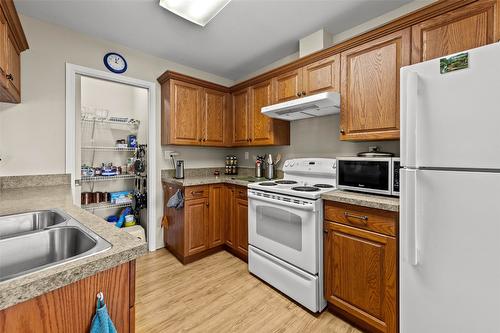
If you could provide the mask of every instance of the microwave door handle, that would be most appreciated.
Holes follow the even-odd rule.
[[[404,126],[405,126],[404,143],[404,147],[406,160],[404,166],[413,166],[417,167],[418,160],[417,159],[417,148],[418,140],[417,136],[418,132],[417,126],[418,126],[417,118],[418,108],[418,81],[419,83],[418,73],[410,70],[407,74],[406,83],[406,105],[404,105],[405,109],[404,114],[405,121]]]
[[[312,211],[315,209],[314,205],[306,205],[306,206],[291,202],[284,201],[271,199],[269,198],[259,196],[249,192],[248,194],[248,198],[264,202],[271,203],[282,206],[285,206],[301,210]]]

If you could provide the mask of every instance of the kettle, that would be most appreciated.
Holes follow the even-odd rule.
[[[177,160],[175,163],[175,178],[178,179],[184,179],[184,161],[182,160]]]

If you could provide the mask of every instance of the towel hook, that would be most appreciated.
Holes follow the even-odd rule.
[[[104,296],[102,291],[97,294],[97,299],[101,301],[104,301]]]

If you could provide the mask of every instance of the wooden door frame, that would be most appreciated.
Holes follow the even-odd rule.
[[[149,192],[147,205],[148,209],[147,233],[148,247],[149,251],[156,251],[157,216],[155,200],[157,196],[157,176],[156,153],[158,137],[156,131],[157,124],[156,109],[156,86],[154,82],[145,81],[125,76],[77,65],[66,63],[66,151],[65,172],[71,175],[71,186],[73,194],[75,190],[76,156],[75,146],[76,142],[75,130],[76,122],[76,79],[77,75],[114,82],[136,87],[143,88],[148,90],[148,144],[147,164],[148,182],[147,187]],[[74,203],[78,205],[80,201],[74,198]]]

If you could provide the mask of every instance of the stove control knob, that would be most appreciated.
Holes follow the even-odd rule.
[[[295,163],[296,162],[292,160],[291,162],[290,160],[290,167],[293,167]]]
[[[284,166],[284,167],[288,167],[290,163],[289,161],[285,161]]]

